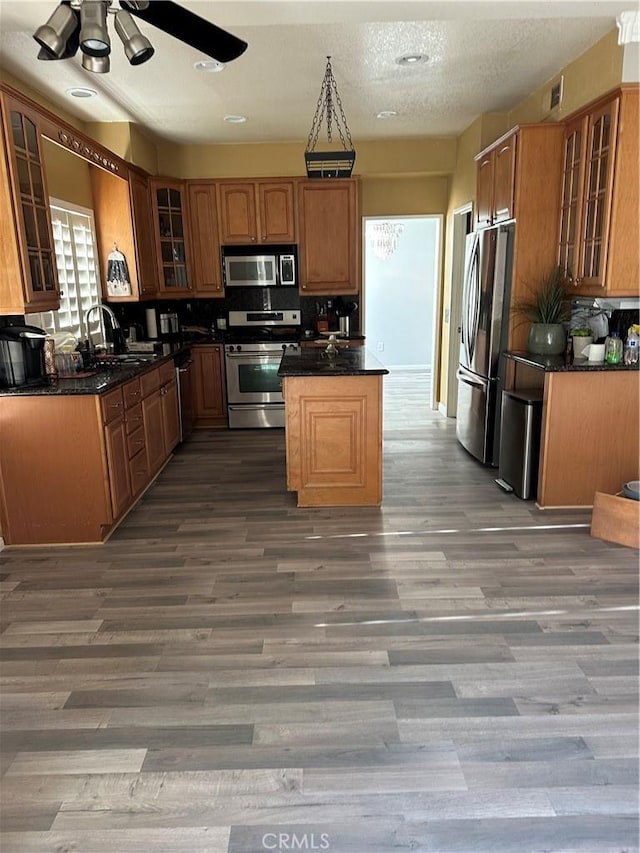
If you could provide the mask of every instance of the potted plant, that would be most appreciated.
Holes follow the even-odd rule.
[[[591,328],[587,326],[571,329],[569,334],[572,338],[573,344],[573,354],[574,358],[583,358],[583,352],[585,348],[593,342],[593,334]]]
[[[556,266],[540,284],[530,299],[516,304],[515,310],[530,320],[532,325],[529,330],[527,344],[528,351],[535,354],[554,355],[563,353],[566,347],[566,337],[563,323],[571,317],[570,300],[567,288],[569,279],[565,270],[560,266]]]

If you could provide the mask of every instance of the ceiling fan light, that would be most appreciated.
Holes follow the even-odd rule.
[[[60,3],[46,23],[38,28],[33,36],[37,43],[50,55],[59,58],[63,55],[69,37],[75,29],[77,24],[75,16],[68,4]]]
[[[106,23],[108,3],[103,0],[83,0],[80,10],[81,18],[80,46],[83,53],[93,57],[106,57],[110,52],[110,40]]]
[[[138,65],[150,60],[155,51],[149,40],[140,31],[137,25],[129,13],[124,10],[119,10],[115,16],[115,25],[116,31],[123,43],[126,56],[131,65]]]
[[[96,73],[108,73],[110,69],[110,59],[108,55],[102,56],[92,56],[92,55],[82,53],[82,67],[86,70]]]

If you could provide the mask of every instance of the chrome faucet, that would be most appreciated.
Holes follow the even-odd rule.
[[[109,317],[111,324],[112,331],[120,330],[120,325],[112,309],[107,305],[103,303],[94,303],[86,312],[84,320],[87,332],[87,337],[91,349],[93,350],[93,345],[89,328],[89,315],[95,310],[101,310]],[[114,334],[114,351],[117,337],[119,336]]]

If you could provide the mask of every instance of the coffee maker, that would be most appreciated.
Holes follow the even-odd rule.
[[[47,335],[45,331],[35,326],[22,325],[0,327],[0,387],[12,389],[28,386],[37,386],[47,384],[44,361],[44,345]]]

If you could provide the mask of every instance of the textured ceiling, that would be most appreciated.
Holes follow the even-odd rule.
[[[79,58],[49,62],[38,61],[33,32],[53,12],[58,0],[0,0],[0,66],[83,120],[136,122],[164,139],[187,143],[290,141],[307,139],[324,73],[327,55],[331,55],[335,78],[354,142],[360,139],[459,134],[482,112],[509,110],[614,27],[618,12],[635,4],[613,2],[539,1],[530,3],[451,0],[447,2],[372,2],[339,0],[272,2],[265,0],[222,2],[182,2],[183,6],[249,42],[249,49],[220,73],[196,72],[193,63],[206,57],[155,28],[139,23],[157,51],[150,62],[132,68],[125,58],[116,35],[112,32],[111,72],[97,75],[82,69]],[[65,89],[86,85],[98,91],[98,97],[83,101],[66,96]],[[427,53],[430,62],[402,68],[395,60],[404,53]],[[247,116],[246,124],[228,124],[222,119],[228,114]],[[376,119],[383,109],[396,111],[396,118]]]

